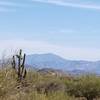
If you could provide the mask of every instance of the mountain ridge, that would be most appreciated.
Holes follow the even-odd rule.
[[[78,60],[71,60],[65,59],[55,54],[49,53],[45,53],[47,54],[37,54],[27,55],[26,60],[26,64],[27,64],[40,69],[44,68],[48,68],[59,69],[65,71],[72,71],[76,70],[75,71],[77,70],[80,71],[78,70],[86,72],[100,73],[100,69],[99,65],[100,67],[100,63],[99,59],[98,61],[92,61]]]

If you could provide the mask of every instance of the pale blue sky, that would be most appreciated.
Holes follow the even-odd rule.
[[[1,52],[6,49],[12,49],[12,48],[16,49],[20,48],[24,49],[27,53],[47,53],[49,52],[57,54],[65,58],[69,59],[73,59],[94,60],[100,60],[100,47],[99,43],[100,39],[100,0],[0,0],[0,48],[1,48],[0,52]]]

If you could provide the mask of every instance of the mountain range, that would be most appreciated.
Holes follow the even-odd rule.
[[[32,67],[35,68],[41,69],[46,68],[57,69],[68,72],[75,73],[75,74],[82,73],[95,73],[100,74],[100,61],[93,61],[95,62],[91,61],[87,61],[81,60],[80,61],[70,60],[65,59],[57,55],[50,53],[46,54],[37,54],[27,55],[26,59],[26,63],[27,65]]]

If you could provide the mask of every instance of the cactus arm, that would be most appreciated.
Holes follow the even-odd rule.
[[[23,78],[26,78],[27,70],[26,72],[26,68],[23,76]]]
[[[21,64],[22,69],[21,73],[23,73],[24,69],[25,61],[26,54],[24,54],[22,65]]]
[[[12,62],[12,68],[15,69],[16,65],[15,58],[13,55]]]

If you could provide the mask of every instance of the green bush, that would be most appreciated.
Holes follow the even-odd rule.
[[[84,97],[88,100],[93,100],[95,98],[100,96],[100,78],[92,75],[88,75],[86,76],[82,76],[77,79],[79,80],[76,80],[66,81],[66,88],[67,86],[66,90],[69,95],[74,95],[76,97]]]

